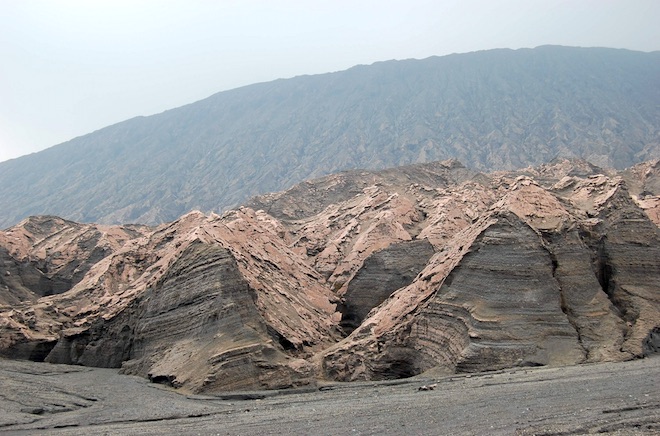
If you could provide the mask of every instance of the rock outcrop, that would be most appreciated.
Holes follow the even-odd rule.
[[[477,173],[452,160],[375,172],[353,171],[309,181],[284,192],[255,198],[246,206],[219,216],[193,212],[160,227],[83,225],[53,217],[30,218],[0,234],[0,354],[6,357],[115,368],[184,390],[196,392],[244,389],[281,388],[312,384],[320,378],[348,381],[407,377],[427,371],[470,372],[520,366],[559,365],[626,360],[654,353],[660,348],[660,232],[658,228],[658,161],[644,163],[621,172],[600,169],[583,161],[560,160],[515,172]]]

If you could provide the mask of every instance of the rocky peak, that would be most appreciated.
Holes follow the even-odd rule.
[[[449,372],[477,371],[528,365],[560,365],[631,359],[657,350],[660,237],[655,189],[658,169],[657,160],[620,172],[600,169],[582,161],[560,159],[539,167],[512,172],[476,173],[451,160],[379,171],[350,171],[305,182],[287,191],[254,198],[248,205],[219,215],[194,211],[159,227],[82,225],[54,217],[34,217],[0,233],[0,354],[17,358],[113,367],[182,389],[196,392],[235,389],[274,388],[310,384],[321,378],[360,380],[406,377],[432,369]]]

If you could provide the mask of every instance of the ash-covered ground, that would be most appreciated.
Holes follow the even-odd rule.
[[[625,435],[634,434],[660,434],[660,358],[655,357],[636,361],[550,368],[519,368],[479,374],[443,376],[424,375],[399,381],[335,384],[295,391],[236,392],[213,395],[185,395],[137,377],[118,374],[117,370],[5,360],[0,360],[0,433],[12,434],[103,435],[189,434],[216,435],[294,434],[301,435],[426,434],[431,435],[489,434],[494,435],[554,435],[604,433]],[[438,383],[432,390],[419,390],[420,387]]]

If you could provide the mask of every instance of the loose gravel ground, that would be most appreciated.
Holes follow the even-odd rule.
[[[232,393],[214,395],[185,395],[137,377],[121,375],[115,370],[0,360],[0,434],[109,435],[276,435],[379,435],[383,434],[456,435],[556,435],[604,433],[621,435],[660,434],[660,357],[632,361],[557,368],[521,368],[487,373],[438,377],[423,376],[392,382],[332,384],[300,391],[271,391]],[[433,390],[419,391],[420,386],[438,383]]]

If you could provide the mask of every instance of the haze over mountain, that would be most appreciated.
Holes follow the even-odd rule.
[[[495,50],[417,60],[391,61],[357,67],[341,72],[257,84],[217,94],[195,103],[152,116],[131,119],[29,156],[0,163],[0,227],[5,228],[32,214],[52,214],[82,222],[115,223],[137,222],[150,224],[170,221],[192,209],[221,211],[236,205],[257,194],[284,189],[302,180],[352,168],[377,168],[455,158],[477,170],[510,169],[546,162],[556,157],[581,157],[603,167],[623,168],[660,155],[660,52],[645,53],[611,49],[546,46],[533,49]]]

